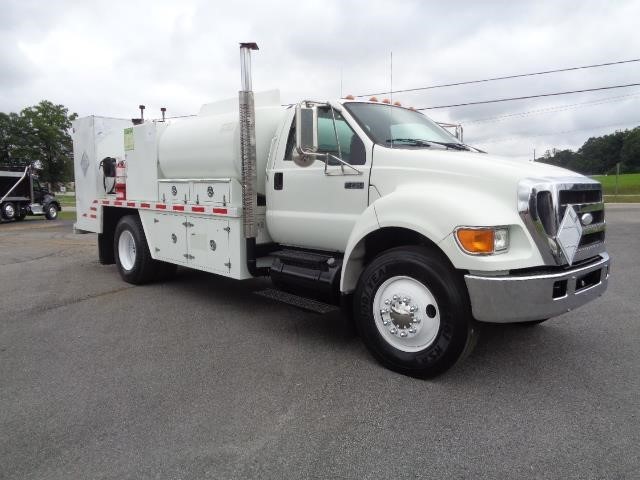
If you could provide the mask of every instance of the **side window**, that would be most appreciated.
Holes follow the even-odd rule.
[[[366,160],[364,145],[362,141],[351,128],[339,112],[334,110],[335,120],[335,130],[334,132],[333,116],[330,108],[318,109],[318,137],[319,151],[330,153],[336,156],[339,155],[338,145],[336,141],[336,131],[340,148],[340,152],[344,161],[353,165],[361,165],[365,164]]]
[[[292,155],[293,151],[296,141],[296,118],[294,114],[292,123],[287,140],[284,158],[285,161],[292,161]]]
[[[336,128],[340,145],[340,150],[344,161],[353,165],[364,165],[366,162],[366,156],[364,144],[347,123],[338,111],[334,111],[336,120]],[[338,146],[336,142],[336,137],[333,126],[333,117],[330,109],[319,109],[318,114],[318,137],[319,151],[331,153],[338,157]],[[296,140],[296,119],[294,115],[287,139],[284,157],[284,161],[292,161],[292,155]],[[339,162],[329,162],[336,165]]]

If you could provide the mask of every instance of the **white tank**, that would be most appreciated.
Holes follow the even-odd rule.
[[[166,179],[236,178],[241,182],[241,172],[239,114],[238,99],[235,98],[203,106],[198,116],[169,122],[159,141],[158,148],[159,169],[160,177]],[[265,181],[266,165],[272,140],[283,118],[285,111],[280,105],[278,91],[256,94],[254,99],[256,116],[257,192],[265,194]]]

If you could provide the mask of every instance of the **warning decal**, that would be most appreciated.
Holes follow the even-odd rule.
[[[133,129],[134,128],[131,127],[124,129],[124,150],[127,151],[134,150],[134,134]]]

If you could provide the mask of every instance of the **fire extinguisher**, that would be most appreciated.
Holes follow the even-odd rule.
[[[116,173],[115,184],[116,200],[126,200],[126,164],[124,160],[118,160],[116,164]]]

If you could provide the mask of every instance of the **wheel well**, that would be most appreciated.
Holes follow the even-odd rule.
[[[355,290],[359,277],[364,269],[376,256],[385,251],[396,247],[421,245],[432,249],[448,259],[444,253],[432,240],[421,234],[412,230],[400,227],[385,227],[369,233],[365,238],[361,239],[353,250],[348,260],[348,264],[344,266],[342,286],[342,292],[349,293]]]
[[[98,235],[98,246],[99,260],[101,264],[115,264],[114,239],[115,229],[120,219],[125,216],[130,215],[138,216],[138,210],[129,208],[103,207],[103,213],[102,217],[103,221],[103,232]]]

